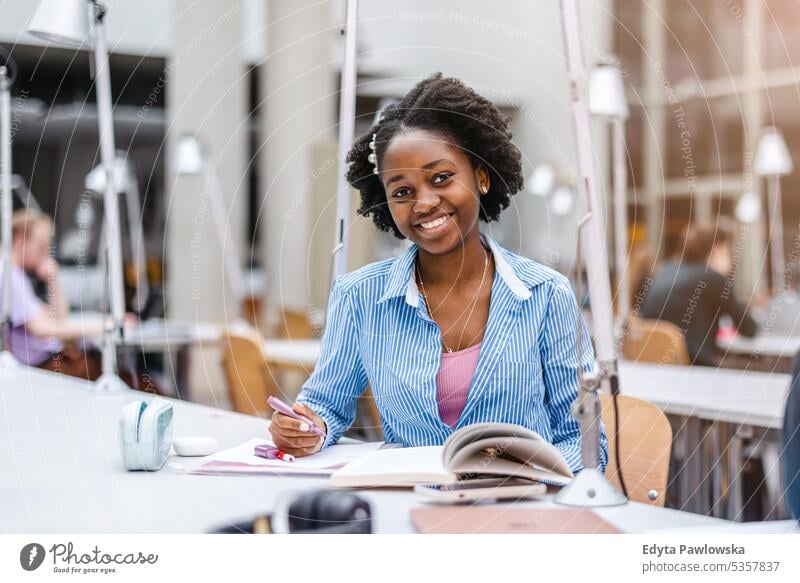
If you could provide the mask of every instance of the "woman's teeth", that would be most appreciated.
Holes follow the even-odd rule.
[[[447,221],[449,217],[447,215],[433,221],[423,223],[422,222],[420,226],[424,229],[431,229],[437,227]]]

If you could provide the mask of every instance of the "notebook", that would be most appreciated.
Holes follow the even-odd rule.
[[[254,446],[273,443],[268,439],[256,438],[237,446],[196,460],[181,468],[187,473],[205,475],[253,475],[276,474],[328,476],[348,463],[380,447],[382,442],[359,443],[332,445],[310,456],[297,458],[293,463],[280,460],[271,460],[259,457],[254,454]]]
[[[572,477],[569,467],[558,449],[533,431],[518,425],[501,423],[483,423],[464,427],[454,432],[442,446],[433,446],[375,450],[351,462],[331,475],[330,484],[337,487],[406,487],[428,483],[449,483],[477,477],[496,476],[518,477],[560,485],[568,484]]]
[[[492,505],[488,506],[455,507],[433,506],[412,508],[410,512],[411,520],[416,532],[428,534],[617,534],[623,532],[590,510],[584,509],[542,509]]]

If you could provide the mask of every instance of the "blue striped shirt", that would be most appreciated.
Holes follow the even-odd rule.
[[[335,442],[354,421],[357,399],[370,384],[381,418],[385,441],[410,446],[441,445],[455,429],[480,422],[508,422],[532,429],[559,448],[574,473],[581,469],[579,425],[570,412],[578,392],[577,305],[568,279],[558,272],[508,251],[484,235],[493,255],[496,268],[492,287],[488,320],[477,366],[462,415],[453,429],[440,419],[437,398],[436,376],[441,366],[441,335],[439,327],[429,316],[413,274],[417,248],[414,244],[399,258],[374,263],[335,279],[329,299],[328,318],[318,363],[297,399],[309,406],[328,424],[326,446]],[[584,343],[583,370],[592,370],[594,356],[589,335],[581,316]],[[601,469],[605,468],[607,457],[606,435],[602,430]]]

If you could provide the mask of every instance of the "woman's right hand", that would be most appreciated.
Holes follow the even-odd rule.
[[[310,431],[307,423],[275,411],[273,415],[269,429],[274,445],[283,451],[297,457],[308,456],[320,450],[324,442],[324,438],[316,435]],[[310,420],[327,435],[327,427],[325,423],[315,412],[305,405],[300,403],[295,403],[291,408],[297,413],[304,416]]]

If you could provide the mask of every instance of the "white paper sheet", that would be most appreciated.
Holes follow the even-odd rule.
[[[351,461],[379,448],[384,442],[375,442],[332,445],[310,456],[297,458],[293,463],[280,460],[270,460],[254,455],[254,448],[258,445],[268,444],[273,445],[269,439],[256,438],[237,446],[199,459],[185,470],[191,473],[214,474],[252,474],[297,473],[319,475],[327,475]]]

